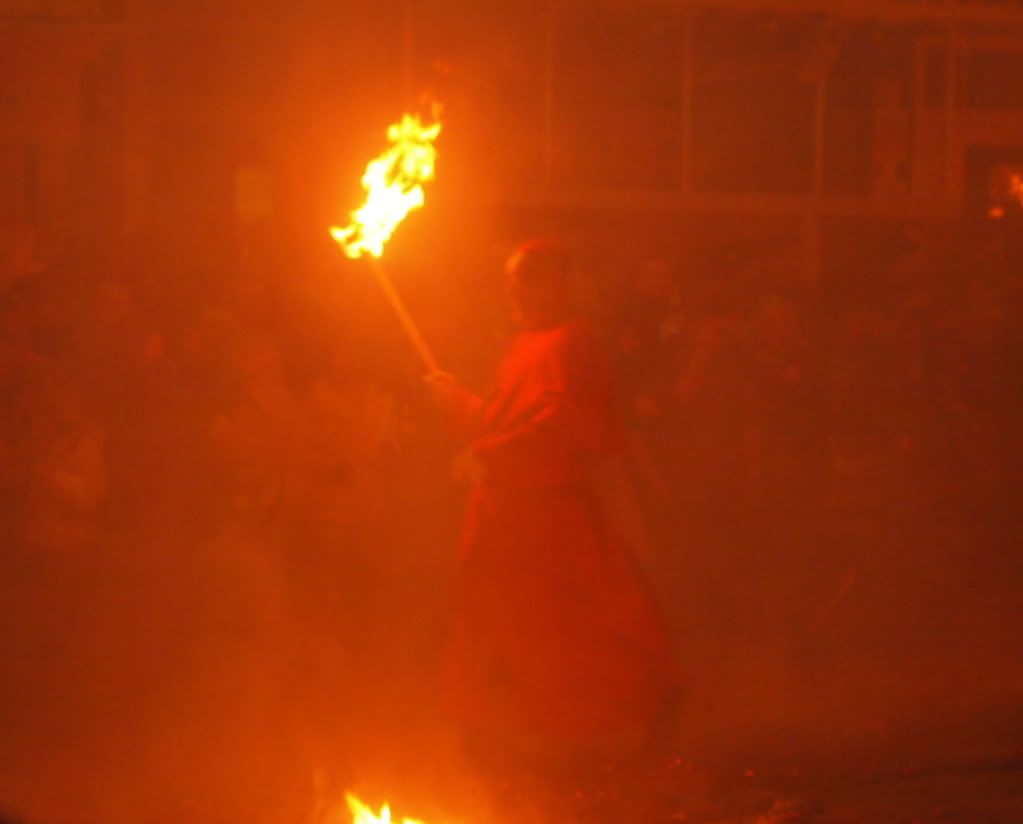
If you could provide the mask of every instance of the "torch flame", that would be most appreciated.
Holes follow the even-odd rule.
[[[393,824],[389,805],[385,803],[379,813],[375,813],[371,808],[351,793],[345,793],[346,802],[351,813],[353,824]],[[421,824],[423,823],[413,819],[403,818],[401,824]]]
[[[346,228],[332,227],[330,233],[350,259],[361,258],[365,253],[380,259],[386,244],[409,213],[422,207],[426,201],[422,183],[434,180],[436,152],[434,143],[441,130],[441,123],[425,126],[417,115],[405,114],[401,121],[388,127],[387,138],[392,145],[368,164],[362,178],[362,185],[367,194],[365,204],[352,214],[352,221]]]

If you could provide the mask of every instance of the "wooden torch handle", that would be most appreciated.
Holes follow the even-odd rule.
[[[403,328],[429,373],[435,373],[441,371],[433,354],[407,309],[402,299],[395,289],[386,271],[378,258],[372,258],[374,273],[384,293],[395,312]]]

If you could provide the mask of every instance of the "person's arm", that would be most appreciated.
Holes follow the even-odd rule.
[[[569,443],[581,451],[603,453],[616,451],[623,446],[621,436],[615,424],[608,372],[592,339],[582,331],[570,329],[552,354],[552,368],[536,391],[535,400],[524,409],[516,424],[502,431],[477,439],[473,446],[482,459],[499,458],[502,453],[526,444],[539,448]]]
[[[436,372],[426,376],[425,380],[435,400],[457,431],[470,438],[474,435],[478,428],[483,405],[483,400],[466,388],[450,373]]]

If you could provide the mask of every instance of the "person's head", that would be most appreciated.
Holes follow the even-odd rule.
[[[558,241],[549,239],[535,239],[522,244],[509,258],[505,267],[507,289],[513,304],[517,322],[525,326],[538,327],[555,325],[564,321],[573,311],[573,282],[574,265],[571,253],[567,246]]]

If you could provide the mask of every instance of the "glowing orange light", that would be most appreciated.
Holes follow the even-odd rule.
[[[993,220],[999,220],[1005,217],[1005,209],[1000,206],[992,206],[988,211],[988,217]]]
[[[359,258],[366,254],[379,259],[386,245],[398,227],[411,212],[422,207],[426,201],[423,184],[434,179],[436,159],[435,141],[441,130],[440,122],[425,126],[418,116],[406,114],[400,121],[388,127],[387,138],[391,146],[368,164],[362,178],[362,185],[367,194],[366,202],[353,213],[351,223],[344,228],[332,227],[330,232],[349,258]]]
[[[389,805],[385,803],[381,808],[379,813],[375,813],[371,808],[351,793],[346,793],[345,799],[352,818],[352,824],[392,824],[392,816]],[[403,818],[400,824],[423,824],[415,819]]]
[[[1017,174],[1012,174],[1010,178],[1010,194],[1016,198],[1019,202],[1023,206],[1023,175]]]

